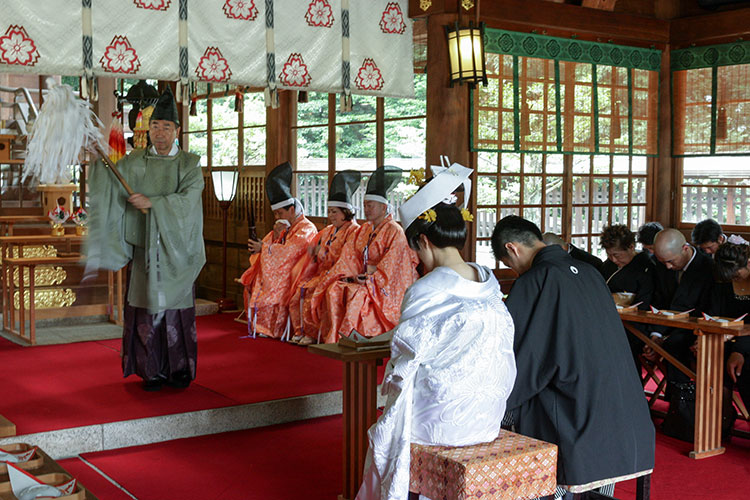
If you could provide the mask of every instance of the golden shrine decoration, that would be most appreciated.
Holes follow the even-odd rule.
[[[432,5],[432,0],[420,0],[419,6],[423,11],[427,11]]]
[[[474,7],[475,3],[474,0],[462,0],[461,4],[464,9],[468,11],[469,10]]]
[[[52,245],[37,245],[33,246],[23,246],[23,258],[30,258],[53,257],[57,257],[57,249]],[[11,257],[16,258],[20,257],[19,247],[14,246],[11,251]],[[2,255],[0,255],[0,263],[2,260]]]
[[[35,290],[35,310],[65,307],[71,306],[76,301],[76,294],[70,289],[55,288],[53,289],[47,289]],[[24,306],[27,311],[30,307],[30,296],[28,290],[24,290]],[[15,309],[20,309],[20,292],[16,291],[13,297]]]
[[[42,265],[38,266],[35,266],[34,278],[35,286],[49,286],[61,284],[66,279],[67,275],[66,271],[61,267],[56,267],[52,265]],[[24,273],[23,277],[26,287],[30,282],[30,275],[29,268],[24,266]],[[19,270],[17,266],[14,270],[13,275],[14,284],[16,287],[20,286],[19,277]]]

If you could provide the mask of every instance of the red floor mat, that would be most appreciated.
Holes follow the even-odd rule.
[[[341,487],[341,417],[337,416],[246,431],[229,433],[85,455],[87,459],[113,478],[141,500],[190,499],[213,500],[246,499],[300,500],[335,499]],[[651,500],[695,500],[708,498],[714,500],[744,500],[750,488],[750,441],[734,438],[723,455],[696,461],[687,457],[691,444],[656,434],[656,468],[652,478]],[[635,480],[617,485],[614,496],[622,500],[635,500]]]
[[[86,342],[65,345],[21,347],[0,338],[0,364],[4,378],[0,403],[0,413],[16,424],[18,434],[23,434],[109,422],[266,401],[342,389],[342,367],[340,362],[309,354],[306,349],[269,339],[239,339],[246,334],[246,326],[233,321],[230,314],[198,317],[198,372],[196,381],[186,390],[165,389],[156,393],[143,392],[138,377],[122,378],[118,341]]]
[[[59,460],[58,463],[74,477],[78,479],[91,493],[101,500],[132,500],[130,497],[84,462],[78,458],[70,458],[72,459]]]
[[[341,451],[342,421],[340,415],[303,422],[173,441],[118,450],[87,454],[83,456],[141,500],[301,500],[333,500],[339,494],[342,486],[341,465]]]

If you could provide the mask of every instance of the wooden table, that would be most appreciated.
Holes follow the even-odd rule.
[[[695,421],[694,448],[688,456],[695,459],[706,458],[724,453],[725,449],[721,445],[722,401],[723,393],[724,350],[725,335],[734,336],[750,335],[750,325],[743,325],[736,327],[722,327],[718,325],[699,323],[697,318],[690,317],[682,318],[673,318],[657,315],[644,311],[620,312],[625,328],[681,371],[695,380],[696,386]],[[636,327],[634,323],[659,325],[690,330],[698,337],[697,367],[695,372],[686,367]]]
[[[34,476],[39,476],[44,474],[57,473],[65,474],[71,477],[76,477],[67,471],[41,449],[37,448],[37,454],[44,459],[40,467],[27,471]],[[92,493],[79,481],[78,484],[85,494],[85,500],[98,500],[98,498]],[[5,482],[9,481],[7,474],[0,474],[0,482]]]
[[[377,419],[377,366],[381,365],[384,359],[390,357],[390,348],[359,351],[334,344],[320,344],[308,346],[308,352],[338,360],[343,362],[343,418],[344,422],[343,437],[343,493],[338,499],[351,500],[355,498],[362,481],[364,462],[368,448],[367,430]]]
[[[16,216],[0,216],[0,236],[13,236],[13,228],[14,224],[24,224],[44,222],[51,222],[47,216],[39,215],[20,215]],[[46,227],[50,227],[48,223]]]

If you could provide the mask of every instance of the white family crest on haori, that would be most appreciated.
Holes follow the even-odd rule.
[[[278,88],[343,94],[350,104],[352,93],[396,97],[414,97],[412,21],[408,17],[408,0],[298,0],[294,2],[275,0],[85,0],[79,3],[69,2],[61,9],[58,0],[36,0],[32,9],[27,2],[0,0],[0,62],[5,72],[27,72],[84,76],[83,97],[97,88],[93,83],[96,77],[126,76],[179,82],[177,97],[180,101],[188,96],[190,80],[266,88],[273,97]]]
[[[73,479],[63,484],[56,486],[46,484],[27,472],[10,463],[8,465],[8,473],[13,494],[19,500],[33,500],[39,498],[55,498],[73,494],[76,489],[77,484],[77,480]]]

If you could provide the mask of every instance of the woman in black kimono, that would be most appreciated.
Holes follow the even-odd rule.
[[[712,289],[710,311],[712,315],[736,318],[750,312],[750,247],[746,244],[738,244],[726,242],[720,246],[714,257],[714,269],[717,280]],[[727,369],[729,376],[736,385],[741,397],[746,405],[750,404],[750,364],[745,368],[746,361],[750,358],[750,337],[745,336],[734,338],[726,344],[726,350],[728,354]],[[745,323],[750,323],[750,313],[745,319]]]
[[[600,271],[604,278],[611,293],[627,292],[633,294],[632,305],[640,302],[639,309],[648,310],[655,288],[654,282],[655,266],[647,251],[635,252],[635,236],[626,225],[612,225],[603,229],[600,241],[601,246],[605,249],[608,258],[601,267]],[[641,366],[639,356],[643,351],[644,343],[632,335],[628,333],[628,340],[637,370],[640,376]]]

